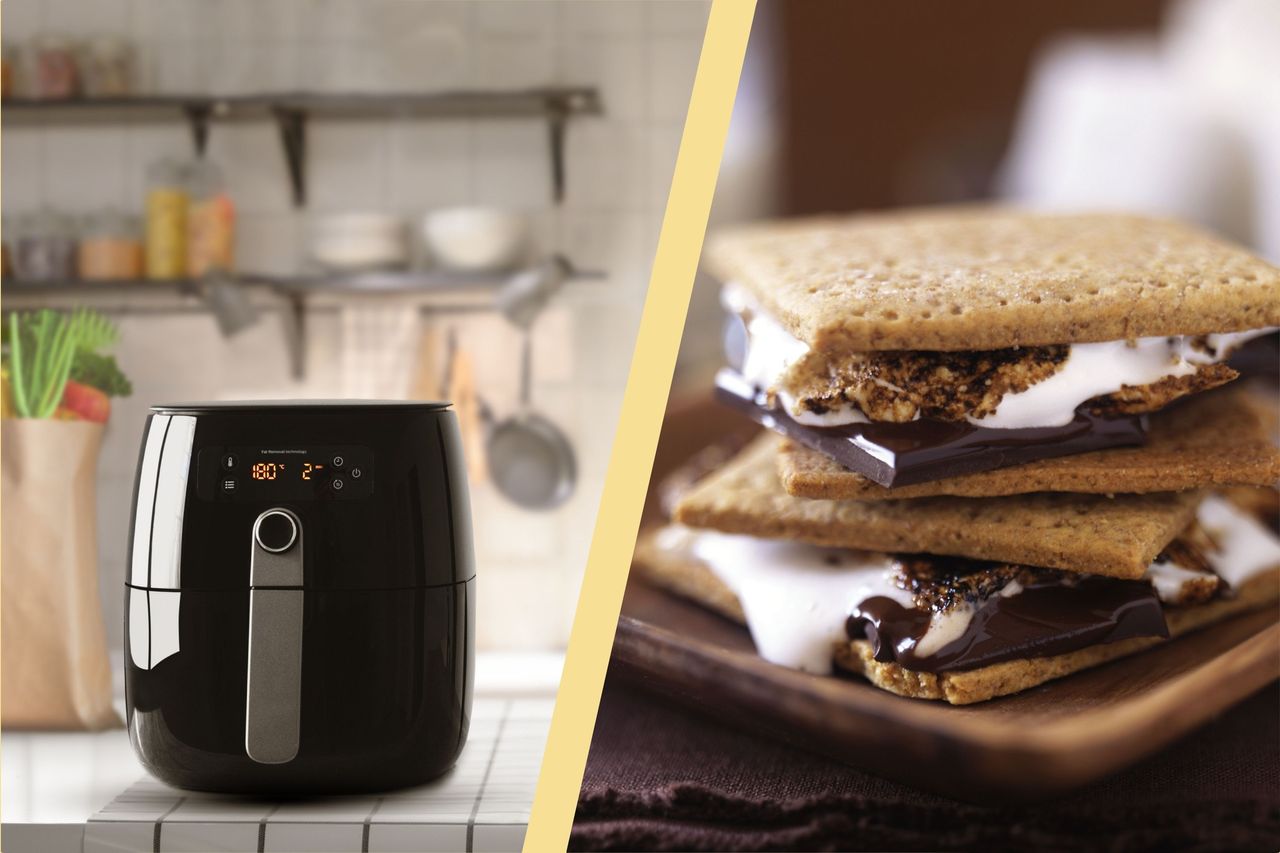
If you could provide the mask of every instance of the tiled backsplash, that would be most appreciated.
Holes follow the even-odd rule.
[[[531,514],[515,509],[484,483],[473,489],[481,602],[480,647],[553,646],[566,642],[708,10],[701,0],[590,2],[433,2],[429,0],[6,0],[3,37],[18,43],[46,30],[76,37],[106,32],[128,36],[139,47],[144,85],[159,91],[255,92],[268,90],[391,91],[556,84],[597,86],[605,115],[572,121],[567,136],[567,194],[561,207],[552,205],[545,125],[516,120],[312,122],[308,130],[309,206],[292,208],[285,167],[274,126],[259,124],[213,126],[208,154],[222,166],[239,209],[237,265],[254,271],[295,272],[304,267],[303,246],[309,213],[373,208],[415,215],[436,207],[467,203],[510,205],[533,212],[540,249],[564,251],[580,267],[606,270],[607,280],[571,284],[534,329],[534,403],[567,430],[578,455],[580,482],[573,500],[552,514]],[[134,381],[135,394],[116,403],[100,469],[99,520],[103,598],[112,645],[121,644],[121,597],[129,504],[141,423],[149,404],[161,400],[340,394],[344,346],[341,317],[324,313],[308,318],[307,380],[292,382],[280,327],[273,316],[230,340],[221,337],[211,316],[121,316],[120,364]],[[190,156],[189,129],[178,124],[6,129],[3,139],[3,207],[6,217],[46,205],[75,213],[106,207],[140,208],[146,165],[163,156]],[[475,356],[481,394],[501,415],[516,406],[518,340],[497,316],[442,317]]]

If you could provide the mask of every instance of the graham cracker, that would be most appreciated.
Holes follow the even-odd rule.
[[[1235,331],[1280,325],[1280,271],[1240,247],[1180,222],[1111,213],[1076,215],[1036,214],[998,207],[968,206],[761,223],[723,232],[710,238],[704,260],[719,279],[742,284],[791,334],[825,354],[880,350],[973,350]]]
[[[778,436],[766,432],[727,464],[694,485],[675,505],[674,520],[686,525],[766,538],[793,539],[820,545],[876,551],[943,554],[1133,579],[1141,578],[1152,560],[1189,522],[1204,493],[1196,491],[1113,496],[1046,493],[978,499],[946,496],[890,501],[813,500],[791,496],[783,489],[776,470]]]
[[[1280,450],[1273,443],[1265,412],[1250,394],[1233,389],[1198,397],[1151,416],[1148,443],[1140,447],[1115,448],[1055,458],[919,484],[887,488],[845,468],[826,455],[787,439],[782,442],[777,459],[778,474],[786,491],[793,496],[818,499],[876,501],[946,495],[969,497],[986,497],[1043,492],[1068,492],[1098,494],[1167,492],[1223,486],[1270,486],[1280,479]]]
[[[1054,679],[1135,653],[1165,641],[1160,638],[1134,638],[1113,643],[1092,646],[1055,656],[1019,659],[988,665],[969,670],[935,673],[907,669],[896,663],[875,661],[870,643],[864,640],[840,642],[833,646],[833,659],[837,668],[863,676],[876,687],[907,697],[945,701],[957,705],[975,703],[1022,691]],[[701,561],[660,548],[651,532],[642,534],[636,548],[633,571],[654,584],[692,600],[746,626],[746,619],[737,596]],[[1166,607],[1165,613],[1170,635],[1176,637],[1245,611],[1257,609],[1280,600],[1280,566],[1252,578],[1236,591],[1234,597],[1180,607]]]

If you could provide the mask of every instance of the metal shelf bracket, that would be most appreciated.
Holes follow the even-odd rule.
[[[210,120],[212,115],[212,108],[210,104],[199,102],[192,102],[184,105],[183,110],[190,127],[193,143],[197,156],[203,157],[207,147]]]
[[[271,109],[277,123],[286,161],[295,207],[303,207],[306,203],[306,128],[308,116],[305,110],[290,107],[276,106]]]
[[[563,203],[565,191],[565,138],[569,112],[564,103],[559,100],[551,102],[548,117],[549,145],[551,161],[551,174],[553,199],[556,204]]]
[[[284,300],[284,309],[280,313],[283,335],[289,359],[291,375],[296,380],[301,381],[305,376],[307,348],[306,335],[306,315],[307,307],[305,297],[297,292],[277,291]]]

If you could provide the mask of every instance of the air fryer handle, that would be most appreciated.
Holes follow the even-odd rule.
[[[297,755],[300,740],[301,684],[304,609],[303,572],[303,533],[299,518],[288,510],[275,507],[260,514],[253,525],[250,588],[249,645],[247,674],[245,746],[247,756],[256,762],[268,764],[286,763]]]

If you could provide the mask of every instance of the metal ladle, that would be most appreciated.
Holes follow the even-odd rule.
[[[495,424],[487,406],[481,403],[481,416],[490,427],[487,443],[490,473],[495,485],[511,501],[527,509],[548,510],[560,506],[572,495],[576,484],[577,470],[575,455],[566,435],[557,425],[534,410],[531,401],[531,328],[535,319],[571,273],[571,268],[564,258],[556,256],[538,267],[515,275],[498,296],[499,308],[511,323],[522,331],[520,406],[515,414]]]

